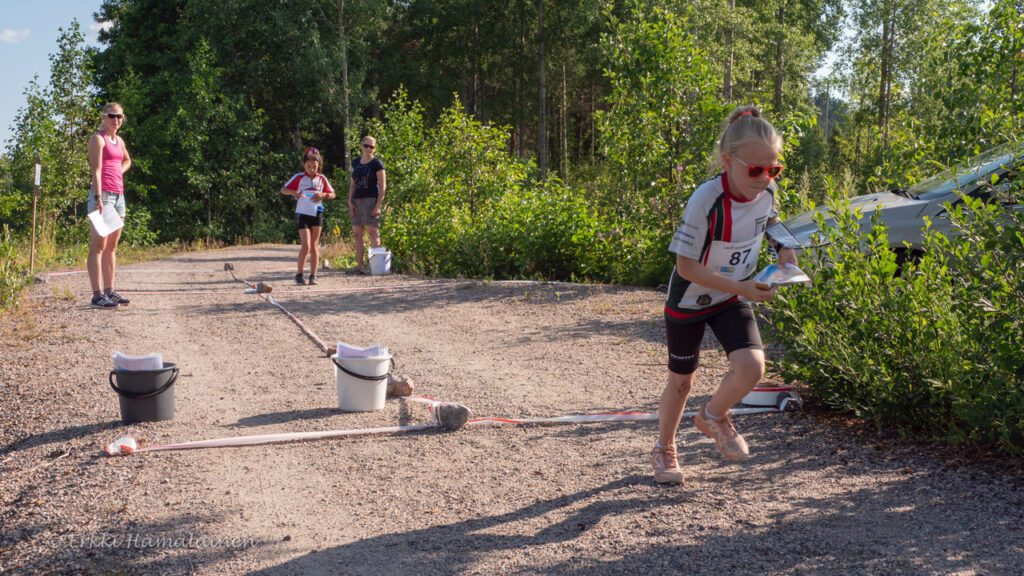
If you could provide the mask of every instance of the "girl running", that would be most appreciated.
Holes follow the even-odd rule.
[[[659,405],[659,436],[651,457],[656,482],[681,483],[684,477],[678,465],[675,435],[696,375],[705,325],[709,325],[729,358],[730,369],[709,402],[699,410],[694,420],[698,429],[715,440],[718,451],[728,459],[741,459],[749,454],[747,443],[736,431],[727,412],[759,382],[765,371],[765,355],[751,304],[740,300],[739,295],[755,303],[771,300],[776,290],[757,288],[753,279],[765,229],[777,219],[774,201],[775,179],[780,173],[781,136],[754,106],[736,108],[729,118],[712,157],[720,174],[698,187],[686,205],[683,218],[668,248],[677,259],[670,280],[665,310],[669,376]],[[778,247],[779,263],[796,263],[795,251]]]

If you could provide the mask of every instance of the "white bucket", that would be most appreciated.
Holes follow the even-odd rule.
[[[773,387],[754,387],[741,401],[742,404],[750,406],[776,407],[779,402],[779,394],[793,391],[793,386],[784,385]]]
[[[335,355],[330,357],[335,366],[339,410],[359,412],[380,410],[384,408],[387,389],[388,378],[393,362],[391,355],[368,358],[339,358]]]
[[[370,271],[372,275],[383,275],[390,274],[392,253],[383,247],[373,248],[371,247],[369,251],[369,259]]]

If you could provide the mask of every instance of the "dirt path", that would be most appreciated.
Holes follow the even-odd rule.
[[[0,574],[575,574],[672,573],[775,574],[1024,574],[1024,491],[1018,477],[967,467],[952,468],[927,450],[877,450],[804,413],[739,416],[736,424],[752,445],[752,458],[740,465],[724,461],[686,419],[678,435],[686,482],[680,487],[659,487],[650,478],[649,452],[655,436],[655,422],[546,426],[491,426],[267,446],[149,453],[114,459],[100,454],[100,447],[125,433],[152,445],[234,436],[428,423],[427,410],[419,403],[389,398],[384,411],[340,413],[331,363],[289,318],[223,272],[223,262],[233,262],[239,277],[275,285],[274,297],[327,343],[385,344],[424,396],[464,403],[479,417],[529,417],[627,410],[654,411],[665,377],[660,293],[644,289],[599,286],[465,283],[437,286],[434,280],[323,274],[320,287],[290,286],[296,246],[260,246],[191,254],[120,268],[118,284],[134,303],[115,312],[89,309],[84,274],[57,276],[32,290],[28,311],[5,318],[0,343]],[[181,367],[174,421],[124,427],[107,380],[114,350],[135,355],[158,351]],[[722,353],[709,348],[691,407],[702,404],[724,368]]]

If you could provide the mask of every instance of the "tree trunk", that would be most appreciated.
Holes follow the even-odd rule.
[[[774,96],[774,108],[777,115],[782,110],[783,102],[784,72],[784,42],[786,33],[784,20],[785,16],[785,8],[781,5],[778,10],[778,23],[779,27],[777,44],[776,61],[776,78]]]
[[[890,2],[885,2],[883,6],[883,25],[880,79],[878,101],[878,127],[883,133],[883,143],[888,141],[888,117],[893,60],[895,29],[895,5],[890,11]]]
[[[824,133],[826,152],[827,154],[828,146],[829,133],[830,111],[830,94],[828,81],[825,82],[825,96],[824,119]]]
[[[479,26],[477,16],[474,9],[472,20],[473,47],[472,54],[472,69],[469,81],[467,110],[469,115],[473,116],[478,120],[480,119],[478,113],[478,92],[480,51],[479,32]]]
[[[349,150],[347,144],[347,139],[350,125],[349,110],[349,88],[346,33],[345,30],[344,7],[344,0],[339,0],[338,5],[338,25],[341,48],[342,64],[342,83],[343,105],[342,113],[343,117],[342,130],[342,152],[344,169],[348,170],[350,165],[349,154]]]
[[[538,29],[537,29],[539,70],[538,87],[538,124],[537,147],[538,165],[542,178],[547,175],[547,145],[546,124],[545,63],[543,25],[543,0],[538,0],[537,4],[538,12]]]
[[[562,70],[562,90],[563,92],[561,118],[561,149],[562,153],[561,164],[561,170],[563,183],[568,181],[568,154],[567,131],[568,118],[567,117],[567,93],[566,70],[565,64],[563,59]]]
[[[723,96],[727,104],[731,104],[732,100],[733,84],[733,61],[734,55],[733,38],[732,23],[735,7],[735,0],[729,0],[729,21],[725,31],[725,41],[727,56],[725,67],[725,74],[723,84]]]

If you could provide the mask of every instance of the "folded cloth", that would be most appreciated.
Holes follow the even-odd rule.
[[[134,357],[125,355],[118,351],[113,355],[115,370],[121,371],[135,371],[158,370],[163,369],[162,354],[158,353],[153,353],[143,356]]]
[[[386,357],[390,356],[388,348],[378,344],[362,348],[350,345],[346,343],[339,341],[337,345],[337,349],[336,353],[338,358],[377,358]]]

